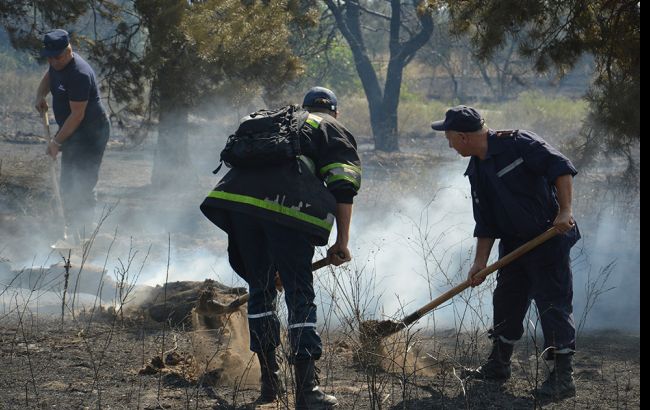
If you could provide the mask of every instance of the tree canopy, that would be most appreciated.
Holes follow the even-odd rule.
[[[6,0],[0,3],[0,20],[15,48],[38,51],[42,33],[57,26],[73,30],[75,41],[94,62],[106,84],[108,100],[113,112],[152,113],[159,117],[159,164],[187,164],[185,135],[188,115],[214,98],[240,104],[261,92],[270,105],[284,98],[284,86],[299,79],[306,63],[313,78],[348,89],[362,87],[366,96],[376,149],[390,151],[398,149],[397,113],[404,70],[436,31],[428,52],[435,54],[427,64],[442,64],[456,83],[448,49],[455,47],[446,34],[463,36],[462,51],[465,56],[465,38],[471,38],[474,53],[486,63],[476,62],[476,72],[480,72],[498,99],[510,94],[528,68],[522,56],[540,72],[565,74],[585,55],[592,55],[596,72],[587,97],[593,111],[583,134],[582,151],[609,149],[625,152],[640,139],[640,2],[625,0],[412,0],[408,1],[338,0],[158,0],[41,0],[33,2]],[[351,69],[357,71],[358,79],[349,79]],[[333,79],[331,73],[337,73],[346,79]],[[342,36],[333,35],[335,26]],[[459,99],[463,90],[455,90]]]
[[[296,0],[264,1],[220,0],[62,0],[46,0],[34,2],[11,0],[0,7],[0,22],[7,29],[14,47],[37,52],[43,32],[59,27],[74,31],[76,43],[87,53],[106,82],[109,104],[117,103],[113,112],[133,112],[141,114],[150,107],[159,116],[159,136],[153,176],[154,183],[177,178],[179,170],[188,169],[187,138],[187,120],[190,111],[213,97],[240,102],[261,90],[270,93],[298,75],[302,69],[300,61],[292,52],[289,37],[298,33],[298,28],[316,25],[316,18],[306,1]]]
[[[617,150],[626,150],[640,139],[640,3],[635,0],[465,0],[447,2],[452,20],[454,33],[470,33],[479,58],[488,58],[505,45],[510,38],[519,41],[519,53],[533,59],[535,68],[542,72],[554,69],[561,75],[571,69],[583,54],[592,54],[595,60],[595,77],[587,96],[592,108],[591,123],[595,125],[586,132],[593,137],[586,145],[598,145],[602,142]]]

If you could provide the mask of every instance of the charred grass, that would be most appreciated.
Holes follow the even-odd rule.
[[[122,322],[107,314],[96,315],[92,324],[70,321],[62,325],[58,318],[24,311],[22,315],[5,316],[0,323],[0,409],[58,408],[66,409],[89,408],[136,409],[243,409],[256,398],[257,389],[234,383],[214,386],[204,379],[194,377],[190,369],[193,349],[190,329],[167,329],[166,351],[174,351],[179,359],[164,371],[142,372],[161,354],[162,332],[160,323],[135,318]],[[476,365],[485,355],[466,354],[487,349],[471,336],[448,331],[418,337],[421,351],[428,356],[435,369],[427,375],[399,373],[399,365],[389,372],[362,367],[354,358],[355,350],[345,335],[331,331],[325,345],[325,356],[322,361],[321,380],[323,388],[337,396],[343,409],[429,409],[436,408],[459,409],[471,408],[480,409],[502,408],[523,409],[540,407],[531,394],[531,369],[535,368],[535,357],[525,355],[530,349],[526,342],[518,344],[512,379],[502,384],[491,382],[464,382],[457,378],[461,365]],[[542,406],[546,408],[640,408],[640,337],[615,331],[583,334],[576,360],[577,397]],[[459,342],[466,348],[458,349]],[[287,408],[280,403],[276,408]]]

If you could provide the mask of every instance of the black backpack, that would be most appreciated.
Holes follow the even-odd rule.
[[[292,160],[299,162],[298,158],[301,154],[299,132],[308,117],[309,113],[297,105],[289,105],[276,110],[260,110],[249,115],[243,119],[235,133],[229,136],[226,144],[220,155],[221,163],[225,163],[229,167],[239,167],[258,168],[282,164]],[[215,175],[221,167],[221,165],[214,171]]]

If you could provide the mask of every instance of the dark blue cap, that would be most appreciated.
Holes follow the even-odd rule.
[[[69,44],[69,35],[67,31],[60,29],[56,29],[45,34],[43,40],[44,47],[39,54],[43,57],[54,57],[60,55],[66,48]]]
[[[434,130],[441,131],[446,131],[448,130],[460,132],[472,132],[480,130],[483,126],[485,122],[479,113],[474,108],[464,105],[460,105],[449,109],[446,113],[444,120],[433,122],[431,126]]]
[[[326,88],[322,87],[312,87],[306,94],[304,98],[302,106],[305,107],[323,108],[327,109],[331,111],[336,111],[337,107],[337,99],[335,94],[330,90]]]

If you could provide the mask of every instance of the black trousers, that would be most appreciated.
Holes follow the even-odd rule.
[[[523,322],[530,304],[534,300],[538,311],[544,337],[544,350],[549,349],[549,354],[553,350],[559,353],[572,353],[575,349],[575,327],[573,315],[573,279],[570,264],[569,249],[558,252],[556,247],[553,251],[532,252],[531,257],[524,256],[499,270],[493,298],[494,318],[494,326],[491,332],[492,337],[499,337],[502,341],[513,342],[521,338],[524,332]]]
[[[66,140],[62,148],[60,191],[62,199],[66,225],[77,229],[85,227],[87,231],[94,219],[94,212],[96,201],[94,189],[97,184],[100,166],[110,133],[110,124],[107,118],[103,117],[93,123],[77,129],[70,138]]]
[[[292,362],[310,359],[318,360],[322,353],[322,344],[316,328],[317,312],[311,267],[314,247],[305,233],[271,222],[252,217],[248,215],[232,212],[229,236],[229,252],[237,251],[243,263],[250,294],[248,305],[250,336],[250,347],[253,352],[261,353],[276,349],[280,342],[280,325],[276,312],[277,291],[275,287],[275,271],[279,273],[284,289],[288,312],[288,328]]]

